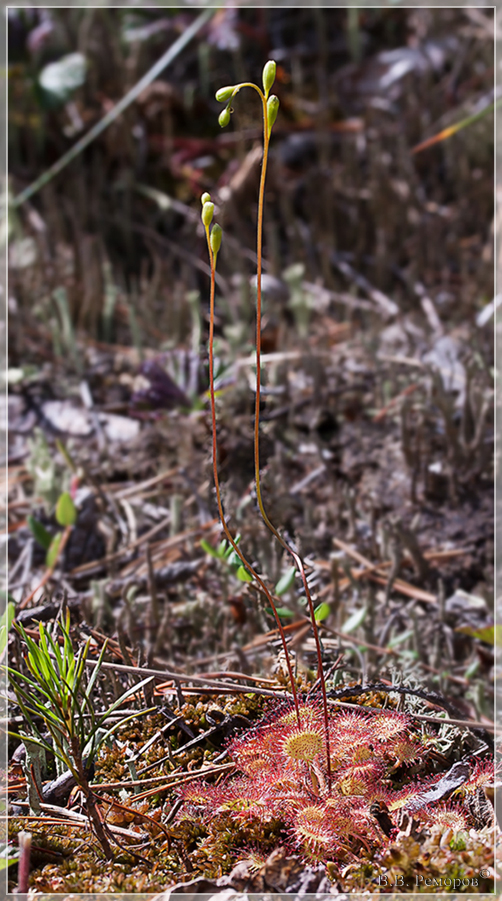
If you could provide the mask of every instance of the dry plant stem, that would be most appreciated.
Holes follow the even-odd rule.
[[[85,772],[80,749],[80,745],[76,737],[71,738],[72,752],[78,776],[78,783],[84,794],[87,804],[89,818],[92,823],[96,836],[108,860],[112,860],[114,856],[108,839],[109,830],[103,822],[100,815],[96,802],[95,796],[88,782]]]
[[[250,565],[240,550],[229,530],[225,520],[220,488],[217,461],[217,446],[216,413],[214,381],[214,317],[215,295],[215,260],[210,241],[209,227],[205,226],[211,269],[210,308],[209,345],[209,368],[212,435],[212,451],[213,473],[218,509],[222,526],[226,536],[233,549],[252,576],[265,594],[273,612],[280,635],[285,655],[298,723],[300,726],[300,717],[298,699],[292,666],[283,627],[279,617],[275,603],[270,592],[261,578]]]
[[[268,528],[292,558],[300,573],[305,591],[316,646],[318,669],[318,677],[321,687],[324,718],[328,787],[331,788],[331,776],[328,708],[325,681],[322,677],[323,673],[322,651],[315,619],[315,611],[306,576],[303,562],[300,557],[289,545],[270,521],[266,512],[261,494],[259,432],[260,420],[261,358],[261,327],[262,305],[261,289],[263,230],[264,196],[270,137],[268,123],[267,101],[260,90],[263,109],[263,150],[262,167],[259,190],[257,229],[257,291],[256,314],[256,390],[254,436],[255,478],[258,505],[263,519]]]

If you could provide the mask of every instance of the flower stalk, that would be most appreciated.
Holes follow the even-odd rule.
[[[257,288],[256,311],[256,383],[254,437],[255,484],[258,505],[265,525],[292,558],[300,574],[306,597],[315,641],[319,679],[321,688],[323,709],[328,786],[331,780],[329,733],[329,720],[326,688],[323,672],[322,650],[315,615],[315,610],[302,559],[294,549],[282,536],[267,515],[262,496],[260,470],[260,441],[259,437],[261,390],[261,350],[263,230],[265,186],[268,162],[271,131],[277,117],[279,106],[279,99],[274,95],[268,96],[275,79],[277,65],[271,60],[265,64],[262,77],[264,92],[256,85],[251,83],[243,83],[234,87],[230,94],[230,87],[220,89],[215,96],[217,100],[228,100],[227,107],[220,115],[219,121],[222,126],[227,125],[230,120],[230,102],[242,87],[251,87],[256,90],[261,100],[263,111],[263,151],[258,200],[257,235]]]
[[[205,231],[209,255],[211,275],[210,299],[209,340],[208,345],[211,418],[213,476],[219,516],[221,524],[227,539],[244,566],[249,572],[264,593],[271,607],[280,635],[285,655],[298,723],[300,719],[298,698],[293,671],[285,634],[277,609],[276,605],[271,593],[262,579],[245,557],[231,533],[226,522],[221,496],[218,468],[218,456],[216,410],[214,375],[214,330],[216,262],[222,239],[222,231],[219,225],[215,224],[210,232],[209,228],[212,218],[214,207],[207,193],[201,197],[203,204],[201,216]]]

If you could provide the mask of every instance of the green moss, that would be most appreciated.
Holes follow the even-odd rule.
[[[175,844],[181,843],[184,853],[188,853],[194,875],[203,875],[207,878],[216,879],[230,871],[238,860],[249,855],[251,849],[258,849],[263,856],[271,852],[285,837],[282,824],[278,821],[264,823],[254,820],[244,823],[237,823],[229,817],[223,817],[207,822],[200,819],[187,816],[178,823],[178,840]]]

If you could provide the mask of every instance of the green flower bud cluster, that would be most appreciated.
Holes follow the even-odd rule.
[[[279,98],[275,95],[269,95],[270,90],[275,80],[276,74],[276,62],[270,59],[265,65],[263,71],[262,78],[265,96],[267,102],[268,139],[270,137],[272,128],[276,120],[279,108]]]
[[[221,127],[225,127],[229,124],[232,110],[230,106],[230,102],[234,94],[238,90],[238,86],[227,86],[219,89],[216,93],[215,97],[218,102],[227,102],[227,106],[220,114],[218,120]]]
[[[214,204],[209,193],[205,192],[201,197],[202,208],[201,219],[206,231],[208,230],[213,218],[214,212]],[[222,229],[218,224],[214,224],[210,234],[209,241],[211,249],[215,259],[221,246],[222,238]]]
[[[264,91],[264,96],[267,101],[268,123],[268,137],[270,137],[271,129],[276,119],[279,105],[279,100],[275,95],[269,96],[270,90],[275,80],[276,74],[276,62],[270,59],[264,66],[262,74],[262,79]],[[215,97],[218,102],[227,102],[226,108],[219,114],[218,121],[221,127],[226,127],[229,123],[233,111],[230,105],[232,98],[244,85],[224,86],[216,92]]]

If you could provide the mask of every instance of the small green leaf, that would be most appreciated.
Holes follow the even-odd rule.
[[[27,524],[35,539],[42,547],[43,549],[47,551],[52,541],[52,536],[45,528],[42,524],[31,515],[27,516]]]
[[[294,583],[296,572],[296,567],[292,566],[283,574],[277,583],[275,587],[274,591],[277,596],[281,596],[287,592],[291,588]]]
[[[251,575],[245,567],[241,565],[237,570],[236,575],[239,580],[243,582],[248,582],[248,583],[253,581],[253,577]]]
[[[200,546],[207,554],[216,559],[220,559],[220,555],[217,549],[213,548],[205,539],[200,539]]]
[[[329,615],[331,611],[330,605],[325,602],[318,605],[314,612],[315,618],[317,623],[324,621]]]
[[[232,544],[228,543],[227,547],[223,556],[225,560],[229,561],[233,554],[235,554],[234,548]],[[234,545],[237,547],[241,539],[241,535],[239,532],[234,539]],[[227,543],[228,542],[224,542],[226,546]],[[236,558],[240,561],[240,558]]]
[[[287,608],[283,607],[276,607],[276,611],[279,617],[284,618],[294,618],[295,614]],[[274,615],[272,608],[268,607],[267,606],[266,610],[270,615]]]
[[[463,832],[456,835],[451,840],[449,846],[451,851],[464,851],[467,847],[466,839],[468,838],[467,833]]]
[[[341,631],[346,634],[349,634],[357,629],[365,620],[368,612],[368,608],[366,606],[356,611],[349,618],[346,622],[342,627]]]
[[[235,551],[231,547],[231,553],[225,558],[229,566],[233,568],[239,568],[242,564],[241,559]]]
[[[69,493],[67,492],[61,494],[56,505],[56,513],[55,513],[57,522],[62,526],[66,527],[75,524],[77,517],[77,512],[73,501]]]
[[[48,568],[52,568],[56,562],[57,558],[62,537],[62,532],[58,532],[53,538],[50,545],[46,555],[46,565]]]

